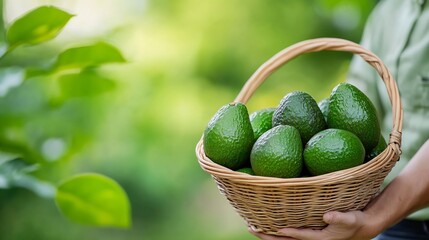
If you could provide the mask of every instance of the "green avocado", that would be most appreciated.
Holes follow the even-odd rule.
[[[269,130],[260,136],[255,143],[252,149],[250,158],[251,166],[256,175],[283,178],[288,178],[299,177],[301,173],[303,165],[302,156],[302,151],[303,149],[301,139],[298,130],[294,127],[286,125],[279,125]]]
[[[230,103],[220,108],[209,122],[203,134],[203,144],[205,154],[214,162],[231,169],[236,170],[243,167],[247,164],[254,141],[254,135],[247,108],[243,103]]]
[[[364,146],[366,151],[369,152],[378,144],[380,136],[380,125],[377,116],[376,110],[373,104],[366,95],[353,85],[346,83],[341,83],[334,88],[330,96],[327,123],[329,128],[343,129],[351,132],[358,136]]]
[[[380,137],[380,138],[378,143],[376,147],[374,147],[371,151],[366,154],[365,162],[369,162],[368,161],[374,158],[380,154],[386,149],[387,145],[386,141],[385,140],[381,134]]]
[[[273,126],[284,125],[289,125],[295,127],[299,131],[303,144],[304,144],[314,135],[322,130],[326,129],[326,123],[324,117],[315,100],[308,94],[304,92],[299,91],[295,91],[286,95],[281,101],[279,105],[274,112],[273,117]]]
[[[309,140],[304,149],[303,156],[306,169],[313,175],[320,175],[357,166],[364,162],[365,154],[365,150],[363,145],[358,137],[349,131],[338,129],[327,129],[318,133]]]
[[[265,108],[267,109],[263,109],[253,112],[250,116],[250,120],[252,125],[253,131],[254,129],[255,140],[258,138],[265,132],[272,128],[272,118],[275,108]]]
[[[319,102],[318,101],[318,105],[323,115],[324,115],[325,121],[327,121],[328,112],[329,110],[329,98],[326,98],[324,99]]]

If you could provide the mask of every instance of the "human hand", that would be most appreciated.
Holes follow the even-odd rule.
[[[251,229],[248,230],[254,235],[263,240],[347,240],[367,240],[375,237],[378,233],[373,227],[371,220],[373,220],[367,213],[360,211],[345,212],[347,213],[337,212],[329,212],[323,215],[323,220],[329,225],[325,228],[321,230],[285,228],[279,230],[278,234],[283,236],[276,236],[268,235],[256,232]]]

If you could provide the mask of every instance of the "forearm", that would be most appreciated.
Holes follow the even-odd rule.
[[[420,149],[404,169],[385,189],[364,211],[372,217],[374,222],[373,227],[375,232],[380,232],[404,218],[414,211],[429,205],[429,141],[427,141]]]

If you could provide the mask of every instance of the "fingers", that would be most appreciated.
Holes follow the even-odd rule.
[[[322,230],[302,229],[286,228],[278,231],[289,237],[302,240],[309,240],[332,239],[350,239],[355,232],[357,225],[358,219],[357,210],[352,212],[343,213],[341,212],[329,212],[323,215],[323,220],[330,225]]]
[[[297,240],[297,239],[290,237],[284,237],[269,235],[258,232],[255,231],[250,228],[248,229],[250,233],[259,238],[262,240]]]
[[[310,240],[318,240],[322,239],[321,236],[321,232],[320,230],[304,229],[300,229],[287,228],[279,230],[279,233],[281,233],[288,237],[290,237],[286,239],[291,239]]]
[[[355,232],[356,228],[358,224],[358,214],[357,210],[356,211],[344,213],[340,212],[329,212],[323,215],[323,219],[329,226],[322,230],[304,229],[286,228],[279,230],[279,234],[285,235],[281,237],[268,235],[256,232],[249,228],[249,231],[254,235],[263,240],[309,240],[332,239],[349,239]]]
[[[343,212],[329,212],[324,214],[323,219],[327,224],[339,225],[343,225],[350,226],[356,224],[356,214],[353,212],[341,213]]]

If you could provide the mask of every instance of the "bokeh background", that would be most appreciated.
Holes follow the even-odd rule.
[[[219,0],[215,1],[181,0],[5,0],[4,19],[7,24],[31,9],[41,5],[54,5],[75,15],[56,39],[35,47],[23,47],[2,60],[7,66],[48,64],[59,50],[64,48],[102,40],[117,46],[128,61],[124,64],[110,64],[101,69],[114,82],[107,89],[93,94],[90,89],[100,87],[83,82],[72,91],[86,94],[72,94],[64,102],[50,79],[32,79],[22,82],[11,82],[8,73],[2,73],[0,81],[0,128],[9,138],[2,142],[13,142],[41,160],[43,167],[31,174],[35,177],[55,185],[65,177],[84,172],[98,172],[113,178],[125,189],[131,202],[133,226],[128,229],[95,228],[76,224],[63,217],[52,199],[40,196],[24,187],[0,189],[0,239],[8,240],[143,239],[155,240],[174,239],[238,240],[255,239],[247,231],[245,223],[219,193],[210,176],[200,169],[194,152],[195,146],[212,115],[223,105],[232,101],[248,78],[263,62],[282,49],[301,40],[319,37],[339,37],[359,42],[366,19],[377,1],[368,0],[343,1],[339,0]],[[267,107],[275,107],[283,96],[292,90],[301,90],[309,93],[318,101],[328,96],[334,86],[345,79],[351,54],[334,52],[321,52],[299,57],[276,72],[258,90],[247,106],[250,112]]]

